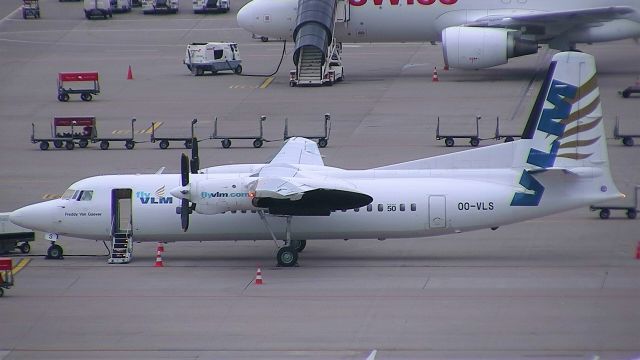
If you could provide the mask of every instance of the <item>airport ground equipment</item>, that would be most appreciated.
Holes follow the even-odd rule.
[[[179,0],[142,0],[142,6],[143,14],[155,14],[162,13],[173,14],[178,13],[179,9]]]
[[[230,9],[230,0],[193,0],[192,2],[193,8],[193,12],[197,14],[212,12],[227,13]]]
[[[221,144],[224,149],[228,148],[232,145],[232,140],[253,140],[252,144],[254,148],[260,148],[266,140],[264,139],[263,132],[263,122],[266,120],[266,116],[262,115],[258,120],[259,130],[259,134],[256,136],[224,136],[218,134],[218,118],[216,117],[214,121],[214,129],[213,134],[208,138],[214,140],[221,140]]]
[[[0,258],[0,297],[4,296],[4,289],[8,289],[14,285],[12,259],[10,258]]]
[[[95,117],[91,116],[86,116],[82,117],[55,117],[52,122],[51,127],[51,137],[45,138],[37,138],[35,135],[35,124],[32,123],[32,128],[31,143],[40,143],[40,150],[48,150],[51,142],[57,148],[65,147],[68,150],[73,150],[76,144],[81,148],[86,148],[89,143],[99,143],[100,149],[104,150],[108,150],[111,142],[125,142],[125,149],[132,150],[135,146],[134,133],[134,124],[137,119],[131,119],[131,136],[123,138],[102,137],[98,136],[97,121]]]
[[[640,134],[624,134],[620,132],[620,123],[619,118],[616,117],[616,121],[613,133],[613,135],[616,140],[620,140],[621,139],[624,146],[626,146],[630,147],[634,145],[634,138],[640,138]]]
[[[141,7],[142,5],[142,0],[132,0],[132,7]]]
[[[209,42],[205,43],[192,43],[187,46],[183,62],[194,76],[199,76],[203,75],[205,71],[209,71],[215,74],[219,71],[223,71],[230,70],[237,74],[242,73],[242,60],[241,60],[237,43],[225,42]]]
[[[631,204],[617,206],[613,205],[591,205],[590,208],[591,211],[599,211],[599,217],[604,220],[609,218],[612,210],[626,211],[626,214],[629,219],[636,219],[637,214],[640,210],[639,198],[638,194],[640,191],[640,185],[636,185],[634,189],[633,203]]]
[[[501,134],[500,131],[500,119],[498,116],[496,119],[496,125],[495,136],[491,139],[495,140],[499,140],[497,141],[504,139],[504,142],[511,142],[515,140],[516,139],[521,138],[522,135],[513,135]]]
[[[480,116],[476,116],[476,133],[470,135],[450,134],[444,135],[440,133],[440,117],[438,117],[437,122],[436,136],[436,140],[440,140],[444,139],[446,147],[452,147],[456,144],[454,139],[468,139],[471,146],[475,147],[479,146],[480,141],[479,132],[479,121],[481,118]]]
[[[60,102],[68,102],[70,98],[69,94],[80,94],[81,100],[86,101],[91,101],[94,95],[100,94],[99,76],[98,72],[62,72],[58,74],[57,84],[58,92],[57,98]]]
[[[618,93],[624,98],[628,98],[633,94],[640,94],[640,81],[637,81],[635,85],[631,85]]]
[[[270,39],[266,36],[258,35],[254,33],[252,33],[252,39],[259,39],[263,42],[268,42],[269,40]]]
[[[194,133],[194,127],[197,122],[197,119],[193,119],[191,122],[191,136],[187,137],[162,137],[156,136],[155,131],[156,125],[155,127],[155,122],[152,122],[152,131],[150,139],[151,143],[159,142],[159,148],[164,150],[168,148],[171,141],[179,141],[183,142],[186,149],[192,149],[193,139],[195,138]]]
[[[288,118],[285,118],[284,134],[283,138],[286,142],[286,140],[292,137],[302,137],[313,140],[317,140],[318,147],[323,148],[327,147],[331,129],[331,123],[330,121],[331,117],[329,113],[324,114],[324,134],[320,135],[308,135],[310,136],[302,135],[289,135],[288,124]]]
[[[24,19],[32,18],[36,19],[40,18],[40,13],[39,0],[23,0],[22,11],[23,20]]]
[[[111,0],[84,0],[84,11],[86,19],[91,19],[97,17],[101,17],[107,20],[107,17],[111,18],[113,13],[111,4]]]
[[[112,12],[115,13],[123,13],[130,12],[133,6],[132,1],[133,0],[110,0]]]
[[[9,218],[10,213],[0,213],[0,254],[8,253],[16,249],[20,250],[21,253],[28,254],[31,250],[29,242],[34,241],[35,237],[35,234],[32,230],[21,227],[12,223]]]

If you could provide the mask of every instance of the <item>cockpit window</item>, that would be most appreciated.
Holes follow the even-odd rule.
[[[93,191],[91,190],[82,190],[84,191],[80,191],[80,193],[77,197],[77,200],[80,201],[89,201],[92,199],[93,195]]]
[[[67,189],[63,194],[61,198],[62,199],[67,199],[67,200],[72,198],[72,197],[76,191],[77,190],[71,189]]]

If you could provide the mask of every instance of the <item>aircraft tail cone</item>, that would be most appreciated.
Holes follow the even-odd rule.
[[[129,65],[127,75],[127,80],[133,80],[133,77],[131,65]]]
[[[437,69],[438,68],[434,67],[432,78],[432,82],[439,82],[439,78],[438,76]]]
[[[635,258],[638,260],[640,260],[640,242],[638,242],[636,250],[636,254]]]
[[[260,266],[259,268],[258,266],[256,274],[255,281],[254,280],[255,285],[261,285],[263,284],[263,280],[261,270]]]
[[[154,266],[155,267],[164,267],[162,258],[161,253],[162,253],[160,249],[162,248],[159,246],[158,245],[156,259]]]

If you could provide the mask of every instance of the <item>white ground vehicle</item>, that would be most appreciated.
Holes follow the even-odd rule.
[[[187,45],[185,56],[183,62],[192,73],[197,76],[203,75],[205,71],[209,71],[214,74],[219,71],[230,70],[239,75],[242,71],[241,61],[237,43],[211,42],[205,43],[194,43]]]
[[[179,9],[179,0],[142,0],[142,6],[143,14],[169,13],[177,13]]]
[[[230,0],[192,0],[193,8],[194,13],[218,12],[227,13],[230,9]]]
[[[94,17],[102,17],[105,19],[112,16],[111,0],[84,0],[84,10],[85,16],[88,20]]]
[[[132,0],[110,0],[112,12],[116,12],[121,13],[130,12],[132,7]]]

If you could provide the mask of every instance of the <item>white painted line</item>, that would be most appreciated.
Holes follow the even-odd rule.
[[[16,9],[8,15],[1,19],[0,21],[0,25],[1,25],[19,12],[21,12],[22,8],[23,7],[19,7]]]

